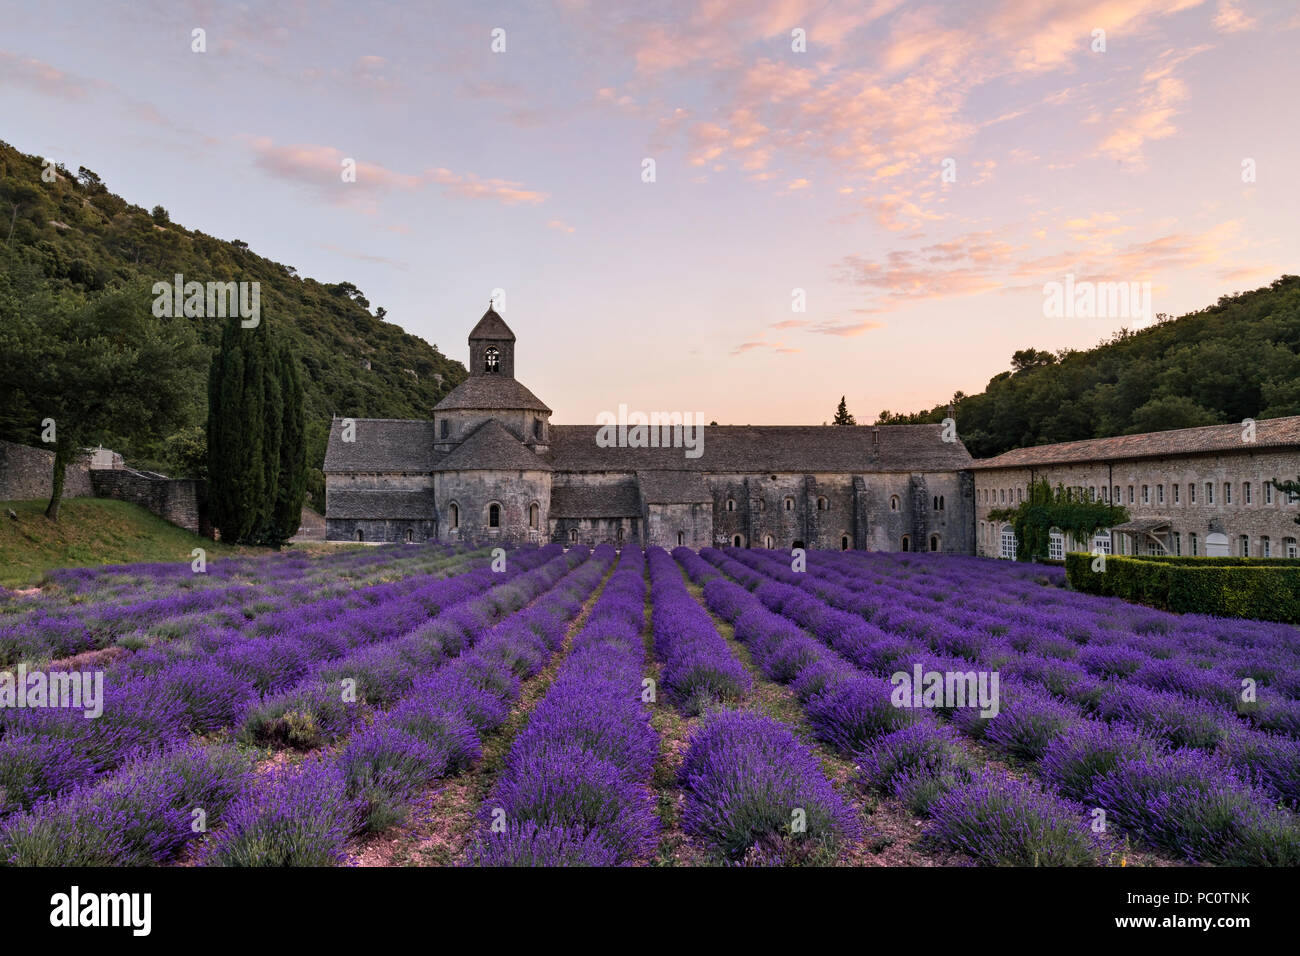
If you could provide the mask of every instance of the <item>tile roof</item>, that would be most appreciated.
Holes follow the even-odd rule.
[[[631,479],[610,484],[568,483],[557,482],[552,487],[549,516],[553,518],[580,518],[637,517],[641,515],[640,498],[637,483]]]
[[[430,472],[441,456],[434,448],[434,422],[419,420],[355,419],[354,442],[342,441],[343,419],[334,419],[331,424],[324,466],[326,472],[340,473],[353,472]]]
[[[437,515],[433,490],[360,490],[348,489],[327,492],[327,514],[330,519],[422,519],[435,520]]]
[[[461,471],[480,470],[503,471],[552,471],[552,466],[547,460],[523,444],[501,424],[492,418],[481,424],[463,441],[434,466],[435,471]]]
[[[515,335],[493,307],[490,306],[469,334],[469,340],[480,339],[515,341]]]
[[[1247,451],[1263,448],[1300,446],[1300,416],[1257,421],[1254,442],[1243,442],[1243,426],[1235,423],[1102,438],[1016,449],[992,458],[977,460],[967,467],[982,469],[1075,463],[1228,451]]]
[[[701,474],[697,472],[660,470],[638,472],[637,477],[643,499],[647,504],[690,503],[711,502],[713,498],[712,493]]]
[[[598,425],[551,425],[549,458],[556,470],[589,471],[617,471],[774,472],[797,473],[828,472],[948,471],[968,468],[972,459],[961,442],[944,442],[941,438],[942,426],[937,424],[880,426],[878,444],[873,441],[874,426],[704,426],[702,456],[688,459],[683,448],[639,448],[599,447],[596,442]]]
[[[435,410],[464,409],[496,411],[522,409],[550,412],[549,408],[528,389],[512,377],[499,374],[484,374],[470,376],[451,391],[435,406]]]

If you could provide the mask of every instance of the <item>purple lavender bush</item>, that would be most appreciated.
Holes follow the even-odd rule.
[[[679,775],[687,794],[682,820],[684,829],[727,861],[775,864],[824,864],[832,862],[845,844],[861,836],[861,828],[854,809],[833,789],[810,750],[783,724],[760,714],[735,711],[710,714],[693,736]]]

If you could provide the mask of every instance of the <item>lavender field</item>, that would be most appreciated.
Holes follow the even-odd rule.
[[[16,866],[645,865],[1300,865],[1300,632],[1281,625],[1180,616],[1066,591],[1061,569],[940,555],[811,552],[798,572],[784,551],[545,548],[498,552],[430,545],[217,561],[199,575],[186,563],[58,571],[40,594],[0,602],[0,669],[46,682],[52,693],[0,707],[0,861]],[[59,674],[99,675],[97,708],[54,706]]]

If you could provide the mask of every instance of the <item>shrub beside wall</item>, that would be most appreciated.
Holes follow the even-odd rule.
[[[1079,552],[1066,555],[1067,579],[1072,587],[1082,592],[1115,597],[1178,613],[1198,613],[1300,624],[1300,560],[1288,559],[1131,557],[1107,555],[1104,572],[1092,571],[1093,555]]]

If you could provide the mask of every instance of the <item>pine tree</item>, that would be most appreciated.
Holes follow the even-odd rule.
[[[839,426],[852,426],[856,425],[856,421],[854,417],[847,409],[845,396],[842,396],[834,417],[832,424]]]

